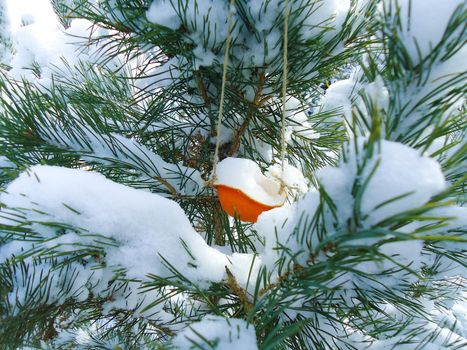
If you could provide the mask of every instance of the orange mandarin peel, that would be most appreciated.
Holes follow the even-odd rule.
[[[221,205],[224,211],[230,215],[238,217],[241,221],[256,222],[262,212],[281,206],[285,203],[287,196],[282,179],[280,183],[262,174],[258,165],[249,159],[233,158],[226,158],[219,163],[220,133],[224,105],[225,87],[227,79],[227,70],[229,59],[233,12],[229,11],[223,69],[221,90],[216,132],[217,137],[215,149],[212,177],[206,184],[216,187]],[[283,103],[281,142],[281,170],[284,171],[286,143],[285,136],[286,103],[288,63],[287,57],[288,27],[288,19],[289,15],[288,0],[285,0],[284,32],[283,77],[282,89]],[[230,0],[230,8],[234,8],[235,0]]]
[[[239,218],[242,221],[255,223],[261,213],[281,206],[286,202],[286,195],[284,190],[276,180],[269,178],[262,174],[257,164],[250,160],[237,158],[225,158],[219,165],[218,176],[214,184],[217,191],[220,203],[223,209],[228,215]]]

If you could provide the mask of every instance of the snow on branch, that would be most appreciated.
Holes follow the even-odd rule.
[[[83,302],[91,292],[96,297],[112,297],[112,305],[117,308],[133,309],[145,299],[145,293],[138,294],[138,287],[148,273],[163,277],[171,276],[173,268],[193,283],[206,286],[208,282],[218,282],[223,278],[228,262],[225,255],[208,246],[202,238],[193,228],[179,205],[158,195],[130,188],[113,182],[96,173],[49,166],[34,166],[11,183],[0,197],[0,202],[8,208],[1,211],[1,225],[20,227],[34,232],[34,238],[29,240],[9,238],[0,248],[3,264],[7,266],[20,262],[36,264],[34,268],[41,271],[41,275],[49,273],[54,274],[54,279],[49,278],[50,290],[47,301],[56,303],[63,288],[58,287],[71,276],[58,272],[60,264],[73,260],[74,277],[73,286],[82,289],[78,295],[74,289],[61,298],[74,296]],[[109,291],[109,285],[115,277],[130,280],[132,297],[125,296],[121,290]],[[12,300],[21,305],[23,292],[15,288],[10,294]],[[42,264],[38,257],[54,260]],[[36,287],[43,282],[29,281]],[[16,280],[21,278],[21,272],[17,271]],[[148,295],[147,304],[152,299]],[[170,269],[164,262],[170,263]]]

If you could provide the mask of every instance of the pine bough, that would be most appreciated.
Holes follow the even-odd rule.
[[[207,0],[1,0],[0,5],[0,102],[0,348],[11,349],[454,349],[467,347],[466,229],[465,195],[467,154],[465,102],[467,8],[465,1],[411,0],[290,0],[286,122],[286,182],[294,185],[287,204],[262,214],[256,224],[243,223],[223,213],[214,190],[204,185],[211,173],[215,140],[220,137],[220,158],[237,157],[252,159],[266,172],[277,173],[280,160],[282,57],[283,50],[284,0],[237,0],[231,9],[227,1]],[[228,12],[233,11],[232,41],[222,128],[216,133]]]

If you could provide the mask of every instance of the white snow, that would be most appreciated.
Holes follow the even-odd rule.
[[[400,8],[397,13],[397,17],[400,21],[401,29],[400,34],[406,48],[414,63],[418,63],[422,59],[429,55],[433,48],[437,46],[442,39],[452,15],[465,2],[462,0],[448,0],[444,1],[432,0],[398,0],[396,5]],[[385,2],[386,7],[392,6],[392,11],[395,11],[396,2]]]
[[[0,224],[17,224],[23,220],[14,214],[24,214],[28,221],[23,225],[40,236],[42,242],[7,241],[0,246],[0,261],[31,252],[25,261],[31,264],[41,250],[51,255],[71,252],[84,244],[97,246],[105,252],[105,267],[92,257],[84,257],[84,265],[77,262],[69,274],[59,274],[48,261],[36,262],[36,276],[26,281],[19,272],[15,276],[16,288],[7,296],[12,303],[26,304],[27,294],[23,287],[29,282],[33,287],[41,284],[48,275],[53,282],[48,301],[62,302],[70,296],[84,302],[90,291],[99,296],[111,296],[113,300],[103,306],[104,315],[114,308],[138,309],[135,316],[158,297],[157,292],[139,289],[149,273],[164,277],[172,275],[162,257],[187,278],[204,288],[225,278],[225,265],[231,270],[240,286],[251,292],[261,266],[279,275],[293,261],[304,265],[310,262],[310,253],[316,253],[317,262],[326,259],[326,254],[317,251],[322,230],[330,237],[353,231],[371,229],[390,217],[424,205],[447,186],[440,166],[436,161],[403,144],[384,140],[375,148],[375,154],[366,161],[364,170],[357,174],[364,161],[365,139],[360,139],[346,149],[346,161],[318,172],[316,176],[335,206],[335,217],[329,205],[324,205],[322,221],[312,223],[322,198],[319,192],[310,187],[300,170],[287,164],[283,175],[278,164],[268,168],[265,176],[253,160],[228,158],[219,163],[217,183],[240,189],[254,200],[273,206],[282,205],[286,199],[279,192],[279,177],[288,186],[305,195],[295,202],[263,213],[253,228],[264,242],[257,255],[234,253],[230,256],[208,246],[195,230],[178,204],[163,197],[117,184],[96,173],[48,166],[36,166],[23,173],[0,194],[0,201],[9,207],[0,209]],[[91,36],[91,22],[74,20],[66,31],[61,28],[49,0],[0,0],[0,9],[7,2],[10,14],[5,23],[0,10],[0,34],[12,40],[15,54],[6,61],[13,67],[8,74],[15,79],[25,78],[50,87],[53,72],[66,68],[63,59],[73,66],[81,60],[95,62],[96,47],[83,48],[79,44]],[[209,0],[187,3],[187,17],[182,19],[177,12],[178,0],[154,0],[146,14],[149,21],[175,31],[184,26],[187,43],[193,44],[194,69],[215,65],[222,61],[222,46],[227,28],[227,4]],[[124,163],[142,171],[141,182],[159,175],[182,193],[195,193],[202,183],[199,172],[179,164],[170,164],[136,140],[114,134],[100,137],[89,132],[86,136],[92,148],[85,159]],[[261,6],[261,1],[249,0],[244,3],[257,35],[251,35],[236,12],[233,17],[239,24],[234,28],[231,64],[242,64],[246,69],[266,65],[269,72],[277,68],[272,63],[281,53],[282,34],[280,26],[275,25],[283,15],[283,1],[271,0],[268,6]],[[378,284],[348,273],[329,283],[328,287],[352,288],[355,283],[361,288],[400,287],[401,283],[417,282],[419,277],[403,271],[377,276],[402,265],[420,273],[435,262],[421,239],[381,244],[379,252],[391,258],[357,263],[352,268],[376,277]],[[463,0],[399,0],[402,39],[414,63],[428,56],[432,48],[439,44],[452,13]],[[255,329],[243,320],[210,315],[186,328],[172,342],[181,349],[212,348],[223,350],[257,350]],[[419,108],[414,107],[430,93],[457,74],[466,71],[466,47],[448,59],[431,66],[427,84],[421,89],[415,82],[406,88],[400,101],[409,112],[395,131],[397,135],[425,125],[417,123],[428,105],[437,101],[434,95]],[[388,108],[388,90],[380,77],[368,84],[361,82],[357,73],[349,79],[333,83],[326,92],[322,107],[324,111],[340,108],[348,125],[351,121],[352,108],[364,106],[358,94],[363,91],[380,109]],[[351,7],[351,0],[311,1],[297,21],[304,20],[298,34],[304,40],[319,40],[324,43],[332,40],[342,26]],[[452,302],[450,310],[440,311],[431,300],[419,298],[418,302],[429,312],[423,329],[448,337],[448,328],[455,332],[451,339],[467,338],[467,303],[460,301]],[[308,143],[318,136],[311,126],[298,100],[288,99],[287,106],[286,142]],[[186,58],[175,56],[161,67],[156,65],[147,72],[154,75],[138,82],[142,89],[151,86],[166,87],[181,77],[188,62]],[[451,217],[442,228],[431,231],[437,234],[462,234],[467,226],[467,208],[454,205],[429,211],[429,216]],[[373,341],[370,349],[415,349],[424,338],[415,336],[412,344],[396,344],[402,336]],[[467,275],[464,267],[440,256],[438,278]],[[108,287],[120,268],[131,281],[126,292],[117,293]],[[368,180],[357,209],[352,190],[357,182],[362,184]],[[349,245],[371,246],[381,238],[361,238],[356,235]],[[74,336],[78,343],[91,345],[90,330],[79,330]],[[336,332],[322,315],[315,315],[323,334]],[[452,251],[466,249],[460,242],[437,242],[437,246]],[[381,302],[381,308],[396,319],[404,317],[392,304]],[[400,234],[410,234],[428,222],[414,222],[399,229]],[[67,148],[83,151],[83,146],[61,134]],[[444,349],[443,341],[435,339],[425,349]],[[230,140],[232,132],[223,125],[222,144]],[[62,223],[76,228],[57,231],[51,223]],[[0,155],[0,167],[14,166],[6,157]],[[189,174],[194,181],[182,186],[182,174]],[[273,155],[270,145],[260,145],[272,161]],[[361,219],[357,226],[350,224],[356,211]],[[250,85],[244,94],[252,101],[254,90]],[[73,277],[73,287],[65,293],[63,286]],[[30,69],[33,64],[39,65],[39,78]],[[419,323],[414,322],[407,326],[407,332],[418,327]],[[354,330],[348,330],[358,340],[364,337]],[[443,90],[444,95],[458,85],[451,84]],[[72,339],[71,334],[63,334],[63,342]],[[295,306],[300,306],[302,296],[297,295]],[[298,313],[291,309],[287,315],[295,318]],[[370,180],[369,174],[380,161]],[[113,347],[118,343],[109,342],[106,346]],[[338,44],[333,54],[342,49]],[[203,22],[208,14],[212,20]]]
[[[194,282],[204,286],[208,282],[223,280],[225,266],[229,264],[225,255],[208,246],[191,225],[180,206],[175,202],[154,194],[130,188],[110,181],[100,174],[65,168],[46,166],[34,166],[27,172],[23,173],[7,187],[6,192],[0,195],[0,202],[11,208],[16,208],[27,216],[31,229],[47,240],[42,243],[31,243],[14,241],[4,244],[0,249],[0,256],[7,258],[13,254],[17,255],[30,249],[52,249],[60,252],[76,249],[76,245],[99,245],[105,252],[106,269],[91,269],[92,261],[84,268],[78,264],[77,268],[83,275],[83,283],[76,283],[77,287],[85,286],[87,278],[92,278],[94,285],[99,283],[99,274],[103,277],[103,285],[111,277],[113,269],[123,268],[127,278],[143,281],[149,273],[164,277],[172,275],[161,258],[165,259],[184,276]],[[76,227],[80,232],[67,231],[63,234],[57,234],[56,230],[41,222],[55,222]],[[0,219],[3,224],[14,224],[13,217],[4,213]],[[144,299],[144,294],[133,294],[135,306]],[[132,299],[123,298],[112,303],[118,307]],[[99,293],[106,287],[99,285],[94,292]],[[94,235],[101,235],[101,239]],[[42,267],[47,271],[47,266]]]
[[[256,286],[257,278],[261,265],[261,261],[257,254],[253,254],[237,253],[233,253],[229,258],[231,265],[228,267],[234,276],[239,285],[248,292],[253,293]]]
[[[344,115],[346,120],[351,120],[351,114],[352,110],[351,97],[355,90],[358,90],[356,82],[352,79],[344,79],[331,84],[326,91],[321,103],[321,108],[325,111],[331,111],[335,110],[338,111]]]
[[[326,0],[315,2],[311,4],[309,11],[304,20],[302,29],[300,31],[305,39],[311,39],[318,36],[323,33],[325,41],[329,41],[341,27],[348,13],[351,4],[350,0]]]
[[[170,0],[156,0],[158,1],[153,1],[146,14],[148,20],[153,23],[175,30],[179,29],[182,23],[177,14],[174,10],[173,5]]]
[[[458,45],[457,41],[462,35],[462,26],[458,26],[457,30],[448,34],[449,21],[456,11],[465,7],[465,2],[461,0],[438,1],[434,0],[403,0],[397,2],[400,10],[396,11],[396,2],[387,2],[380,8],[393,11],[392,19],[387,17],[387,21],[400,22],[400,26],[393,24],[388,26],[387,30],[397,30],[397,34],[411,59],[413,65],[422,64],[422,69],[407,67],[414,72],[407,72],[411,80],[393,81],[387,82],[390,89],[393,100],[397,101],[393,113],[398,114],[399,121],[394,127],[394,138],[421,133],[435,123],[428,117],[444,111],[440,123],[454,110],[464,102],[462,91],[464,80],[463,75],[467,69],[467,62],[466,58],[467,49],[464,44],[455,52],[448,52]],[[445,104],[448,100],[451,109],[446,110]]]
[[[398,334],[394,334],[390,331],[381,335],[381,339],[374,341],[367,349],[386,350],[394,349],[411,350],[415,350],[420,349],[420,345],[423,344],[423,349],[434,350],[447,350],[452,348],[451,344],[463,344],[466,342],[465,323],[465,316],[466,306],[465,299],[466,293],[462,292],[458,294],[461,300],[454,302],[451,309],[438,307],[436,298],[432,300],[425,298],[415,298],[416,302],[426,311],[426,317],[416,317],[406,324],[406,327]],[[383,305],[383,310],[396,321],[400,320],[401,324],[408,317],[389,303]]]
[[[381,115],[389,118],[383,121],[383,133],[390,129],[391,139],[406,140],[412,135],[420,134],[434,125],[431,116],[435,117],[440,112],[444,112],[439,123],[441,124],[453,111],[464,103],[464,97],[461,92],[464,81],[463,74],[467,70],[466,47],[462,47],[452,55],[445,55],[451,47],[455,47],[456,41],[463,33],[455,32],[443,38],[452,15],[465,3],[461,0],[440,1],[405,0],[401,1],[387,1],[379,8],[383,17],[383,9],[392,11],[392,17],[385,18],[387,22],[386,31],[397,30],[397,34],[415,66],[423,61],[423,69],[407,67],[407,79],[384,81],[378,76],[373,82],[365,82],[365,75],[357,71],[349,79],[337,82],[331,85],[322,101],[322,110],[327,111],[337,109],[341,110],[347,125],[353,125],[352,110],[362,112],[362,117],[367,124],[371,124],[370,114],[359,95],[364,93],[375,107],[381,110]],[[452,107],[447,110],[443,108],[448,100]],[[366,134],[357,129],[357,134],[363,136]],[[435,48],[438,53],[429,57]],[[377,60],[378,64],[383,65],[386,63]],[[400,28],[396,23],[400,21]],[[391,108],[387,107],[391,101]],[[395,34],[390,37],[395,39]]]
[[[96,162],[103,164],[117,164],[136,169],[141,183],[157,183],[159,177],[164,179],[180,194],[191,194],[199,192],[203,185],[203,181],[198,170],[178,164],[167,163],[158,155],[134,139],[127,138],[114,132],[108,135],[96,133],[91,126],[86,125],[81,119],[73,127],[71,121],[67,126],[67,131],[51,127],[57,123],[49,114],[42,119],[48,123],[49,128],[41,128],[38,132],[43,139],[58,147],[79,152],[85,161]],[[74,120],[75,111],[70,111],[69,120]]]
[[[420,206],[427,202],[433,196],[439,193],[447,187],[440,165],[433,159],[425,156],[421,156],[419,152],[409,147],[395,142],[383,141],[381,145],[380,155],[379,153],[380,164],[369,183],[362,200],[362,211],[368,215],[364,223],[369,226],[376,225],[378,222],[391,216]],[[377,207],[390,200],[402,195],[408,195],[404,198],[382,206],[378,209]],[[369,169],[375,163],[375,159],[367,168]],[[364,175],[368,176],[369,171]]]
[[[258,165],[253,161],[249,159],[228,157],[218,163],[216,185],[223,185],[240,190],[245,194],[256,201],[271,206],[281,206],[285,201],[285,194],[280,192],[280,183],[271,178],[266,177],[261,171]]]
[[[467,60],[464,59],[467,55],[467,47],[464,46],[447,60],[437,63],[430,67],[427,73],[427,80],[425,85],[420,87],[416,81],[403,88],[403,93],[398,95],[400,105],[404,107],[403,118],[396,130],[395,135],[404,135],[409,134],[417,129],[424,130],[432,126],[422,119],[428,114],[437,107],[441,98],[450,95],[451,104],[451,108],[444,113],[443,120],[464,103],[464,97],[462,93],[454,94],[455,90],[462,88],[464,81],[463,76],[467,68]],[[395,83],[395,90],[402,88]]]
[[[179,350],[204,349],[229,350],[257,350],[256,336],[254,327],[247,324],[244,320],[232,318],[226,318],[219,316],[214,316],[210,315],[205,317],[200,321],[192,324],[176,336],[173,343]]]
[[[456,206],[455,205],[432,209],[427,214],[428,216],[447,219],[442,227],[430,230],[430,234],[437,234],[450,235],[464,237],[467,230],[467,207],[463,206]],[[462,276],[465,278],[467,275],[467,266],[458,263],[450,259],[444,255],[436,256],[432,254],[424,256],[424,261],[427,266],[435,265],[436,267],[438,277],[443,279],[458,276]],[[444,251],[459,252],[465,251],[465,243],[456,241],[442,241],[435,244],[435,245]]]
[[[308,185],[309,181],[305,177],[301,171],[297,168],[285,161],[283,172],[280,164],[275,164],[271,166],[267,169],[267,175],[271,177],[275,178],[281,181],[288,188],[286,189],[292,190],[296,193],[305,193],[308,189]]]
[[[8,168],[13,167],[15,166],[7,157],[3,156],[0,155],[0,168]]]
[[[184,40],[194,45],[195,66],[209,66],[216,62],[223,62],[223,53],[221,46],[227,35],[227,21],[229,12],[228,3],[209,0],[194,2],[186,2],[182,8],[176,0],[154,0],[146,13],[149,22],[166,27],[172,30],[177,30],[183,26],[185,34]],[[231,65],[241,65],[247,75],[247,70],[256,67],[265,67],[267,72],[277,70],[277,60],[281,55],[280,49],[283,35],[282,28],[276,24],[283,22],[284,8],[284,3],[279,0],[268,1],[267,6],[263,6],[261,2],[254,0],[248,0],[244,5],[248,10],[248,23],[246,23],[235,6],[233,10],[233,23],[237,23],[232,30],[232,44],[230,59]],[[308,3],[300,2],[289,2],[290,12],[296,17],[294,21],[301,24],[299,33],[301,42],[316,39],[324,43],[330,42],[339,32],[349,11],[351,4],[350,0],[322,0]],[[305,69],[310,72],[317,62],[311,62]],[[206,52],[206,56],[201,56],[202,52]]]
[[[356,170],[362,166],[365,152],[364,139],[360,139],[356,142],[358,153],[356,152],[352,141],[348,148],[346,160],[337,167],[327,167],[319,171],[317,175],[321,185],[334,204],[336,215],[325,205],[323,218],[312,225],[320,199],[320,194],[313,189],[290,206],[284,206],[261,214],[255,228],[266,241],[264,249],[260,258],[270,270],[274,270],[276,262],[281,255],[285,255],[285,267],[293,255],[296,262],[300,264],[306,263],[310,251],[314,253],[319,241],[318,230],[319,226],[326,231],[328,237],[355,229],[348,226],[355,210],[352,189],[356,180],[362,184],[368,180],[367,186],[361,195],[360,214],[361,220],[359,224],[362,230],[372,227],[385,219],[408,210],[417,208],[428,202],[432,196],[437,194],[447,187],[439,164],[433,159],[419,155],[419,152],[403,144],[382,140],[380,146],[375,145],[373,156],[367,159],[362,172],[359,176]],[[383,248],[382,253],[389,255],[398,255],[398,260],[407,266],[419,258],[423,245],[421,241],[408,242],[396,242]],[[382,271],[387,267],[382,265],[375,266],[372,263],[360,266],[361,270]],[[371,245],[378,241],[374,239],[360,239],[356,234],[354,238],[356,244]],[[371,178],[369,176],[378,161],[379,163]],[[392,202],[396,197],[402,197]]]
[[[0,0],[0,63],[4,64],[8,64],[11,58],[12,54],[12,44],[11,37],[10,22],[7,3],[6,4],[6,0]]]
[[[361,199],[361,210],[365,227],[370,227],[385,219],[397,214],[420,206],[427,202],[432,196],[441,192],[447,186],[440,166],[434,159],[420,155],[418,151],[399,143],[383,140],[380,145],[375,146],[374,155],[367,162],[364,170],[360,176],[360,182],[369,181]],[[364,139],[358,139],[358,150],[356,154],[353,145],[349,145],[348,162],[337,168],[326,168],[319,171],[318,176],[322,185],[334,201],[337,207],[348,206],[353,202],[351,192],[354,181],[358,178],[357,168],[364,162]],[[376,170],[370,179],[370,174],[376,166]],[[351,207],[349,210],[340,212],[341,214],[352,211]],[[340,216],[341,220],[345,220],[346,215]],[[395,201],[389,202],[401,196],[405,196]]]
[[[307,227],[319,203],[319,197],[317,192],[311,191],[292,205],[287,205],[264,212],[260,215],[257,222],[254,226],[259,235],[265,242],[263,249],[260,253],[259,257],[262,263],[271,273],[280,274],[286,270],[293,267],[289,265],[292,259],[300,264],[305,264],[309,256],[309,251],[315,248],[318,240],[314,232],[309,231],[302,241],[302,233]],[[284,260],[278,266],[278,262],[282,259]]]
[[[328,112],[333,111],[339,115],[338,119],[343,121],[350,135],[366,136],[367,132],[367,128],[359,129],[354,127],[354,123],[353,112],[358,112],[359,119],[363,119],[368,126],[372,124],[371,116],[365,103],[364,97],[375,107],[379,110],[382,116],[387,113],[389,101],[389,93],[382,78],[378,75],[373,82],[364,82],[360,81],[363,72],[359,69],[354,70],[349,78],[332,83],[326,91],[321,101],[321,112]],[[382,127],[384,133],[385,127],[383,122]]]
[[[376,288],[380,288],[380,283],[384,281],[385,286],[397,286],[404,282],[411,281],[415,282],[418,280],[418,276],[412,275],[405,271],[392,273],[392,274],[379,277],[378,275],[391,269],[397,270],[400,266],[410,267],[411,270],[419,272],[423,266],[423,262],[421,258],[424,242],[420,240],[411,240],[407,241],[402,241],[383,244],[379,249],[379,253],[383,255],[382,260],[373,260],[360,263],[354,267],[355,270],[363,273],[368,276],[378,276],[374,284],[365,279],[365,283],[375,286]],[[394,259],[396,263],[386,258]]]
[[[11,29],[12,31],[16,32],[20,27],[29,25],[35,23],[39,23],[42,28],[56,28],[58,22],[50,0],[6,0],[9,14]]]
[[[36,79],[30,68],[33,63],[38,64],[40,69],[39,82],[42,86],[50,87],[53,72],[68,71],[68,67],[73,67],[81,61],[86,61],[93,62],[97,61],[96,50],[95,46],[84,47],[83,44],[91,37],[98,34],[95,32],[91,34],[92,23],[86,20],[80,19],[72,20],[70,27],[64,31],[61,31],[57,23],[57,27],[44,26],[39,22],[34,22],[33,24],[19,28],[14,34],[15,40],[15,55],[11,62],[12,69],[8,74],[15,79],[26,78],[31,81],[35,81]]]
[[[195,69],[198,69],[197,70],[202,66],[207,67],[211,66],[216,58],[216,55],[211,51],[204,48],[200,45],[198,45],[194,50],[193,48],[193,53],[196,59],[195,62]]]
[[[52,74],[68,72],[81,62],[87,62],[94,63],[98,60],[97,45],[86,45],[88,40],[104,33],[103,28],[91,30],[94,24],[84,19],[73,19],[68,29],[63,29],[49,0],[8,0],[9,20],[14,53],[8,64],[12,67],[7,75],[18,80],[23,79],[36,82],[47,88],[53,83]],[[108,67],[115,67],[117,58],[107,63]],[[38,76],[31,69],[34,64],[38,66]]]

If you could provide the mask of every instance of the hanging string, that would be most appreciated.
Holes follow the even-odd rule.
[[[218,116],[216,128],[216,141],[211,178],[208,182],[208,185],[212,186],[217,179],[217,167],[219,160],[220,138],[220,130],[222,123],[222,119],[223,115],[225,94],[225,89],[227,78],[227,70],[229,62],[229,55],[231,39],[231,35],[233,15],[233,11],[235,4],[235,0],[231,0],[229,6],[229,10],[227,24],[227,31],[225,53],[224,57],[222,79],[220,99],[220,103],[219,107]]]
[[[280,155],[281,161],[281,180],[283,180],[285,163],[286,144],[285,139],[285,127],[286,117],[287,109],[286,111],[287,89],[288,63],[288,29],[289,11],[288,0],[285,0],[284,29],[284,37],[283,60],[283,70],[282,93],[282,109],[281,132],[281,151]]]
[[[235,5],[235,0],[231,0],[229,6],[229,11],[227,23],[227,28],[226,45],[223,66],[220,100],[216,130],[216,141],[212,172],[210,180],[206,184],[211,187],[217,179],[217,167],[219,160],[220,138],[220,130],[222,123],[225,94],[225,88],[227,80],[227,70],[229,62],[229,55],[231,40],[231,35],[233,15],[233,9]],[[285,132],[286,113],[287,87],[288,65],[288,36],[289,6],[289,1],[285,0],[284,29],[283,71],[282,92],[282,103],[283,107],[281,125],[281,150],[280,154],[281,164],[281,180],[283,179],[285,164],[285,155],[286,151]],[[283,180],[280,187],[284,187]]]

